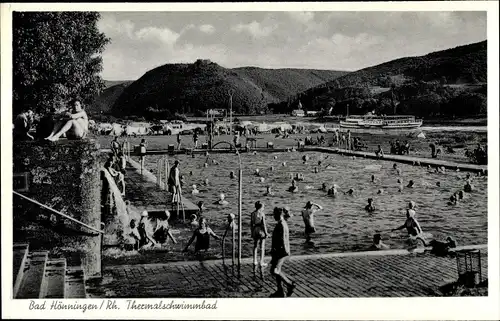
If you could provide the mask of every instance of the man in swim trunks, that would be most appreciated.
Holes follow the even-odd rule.
[[[83,109],[81,104],[79,100],[75,99],[71,102],[72,109],[73,108],[71,113],[66,113],[66,119],[56,124],[51,134],[44,139],[51,141],[57,141],[61,135],[66,134],[68,139],[81,139],[85,138],[88,132],[88,117],[86,113]]]
[[[172,194],[172,203],[173,203],[177,202],[178,194],[180,190],[180,171],[178,167],[179,163],[178,159],[174,162],[174,166],[170,169],[168,180],[168,184],[169,190]]]
[[[302,212],[302,216],[305,226],[305,232],[306,242],[310,242],[311,238],[311,234],[315,233],[316,231],[314,219],[314,214],[319,210],[323,210],[322,206],[319,205],[308,201],[305,206],[304,210]]]
[[[286,274],[281,270],[284,263],[290,257],[289,230],[288,225],[284,217],[285,213],[284,208],[275,208],[273,215],[277,223],[273,231],[272,239],[271,254],[272,258],[270,272],[276,279],[277,287],[277,291],[270,296],[273,297],[285,297],[283,286],[283,282],[287,288],[286,296],[291,296],[296,286],[296,284],[288,278]]]
[[[378,149],[375,153],[378,159],[379,158],[380,158],[384,157],[384,153],[381,147],[381,145],[378,145]]]

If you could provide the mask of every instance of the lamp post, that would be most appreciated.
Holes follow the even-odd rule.
[[[234,91],[235,90],[231,89],[228,91],[229,99],[230,115],[230,135],[232,135],[232,124],[233,126],[232,119],[232,99]]]
[[[238,234],[238,251],[237,255],[238,255],[237,261],[238,265],[238,277],[240,277],[241,270],[242,248],[242,167],[241,156],[237,148],[233,143],[226,141],[221,141],[214,145],[217,145],[223,143],[229,144],[235,150],[238,157],[239,164],[238,177]]]

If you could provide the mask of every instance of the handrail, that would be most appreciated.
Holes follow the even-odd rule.
[[[37,201],[23,195],[15,191],[13,191],[14,194],[19,196],[33,203],[51,211],[68,219],[88,228],[94,231],[99,233],[104,234],[104,231],[95,228],[82,222],[75,219],[67,215],[47,206]]]

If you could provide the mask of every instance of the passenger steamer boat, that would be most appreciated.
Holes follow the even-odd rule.
[[[408,129],[412,129],[421,127],[423,122],[422,119],[416,119],[415,116],[407,115],[384,116],[366,115],[353,115],[351,116],[347,116],[345,120],[340,121],[340,128],[361,129],[397,129],[401,130]]]

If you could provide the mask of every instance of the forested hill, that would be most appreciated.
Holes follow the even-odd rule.
[[[398,85],[410,81],[440,81],[445,78],[446,83],[450,84],[479,83],[487,81],[487,42],[484,41],[476,43],[457,47],[441,51],[434,52],[423,56],[402,58],[394,60],[378,65],[350,73],[327,84],[337,87],[359,86],[371,86],[388,87],[392,84]]]
[[[409,113],[421,116],[470,115],[486,113],[487,50],[487,41],[480,42],[435,52],[419,57],[410,57],[398,59],[350,73],[292,96],[282,102],[269,106],[276,112],[288,112],[297,106],[299,98],[305,109],[322,110],[328,110],[336,114],[345,114],[348,104],[351,108],[351,112],[361,113],[374,110],[378,112],[392,114],[394,109],[393,103],[398,105],[398,113]]]
[[[200,114],[208,109],[217,108],[228,108],[228,92],[233,91],[233,110],[237,113],[257,113],[267,110],[268,103],[279,102],[289,96],[334,79],[347,73],[336,71],[298,69],[265,69],[253,67],[246,67],[231,69],[225,68],[208,60],[199,60],[192,64],[167,64],[151,70],[125,88],[123,92],[114,103],[112,111],[116,115],[130,115],[143,116],[151,118],[162,118],[171,117],[176,113],[189,113]]]

